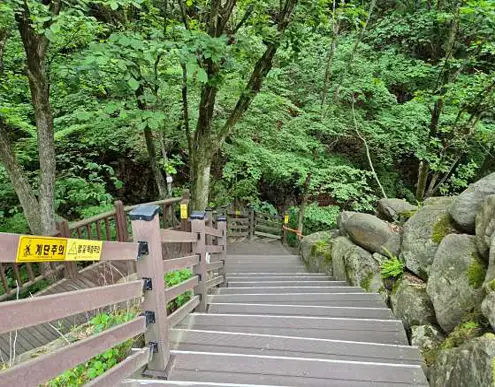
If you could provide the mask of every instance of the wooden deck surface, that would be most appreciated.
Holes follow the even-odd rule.
[[[170,335],[171,356],[167,380],[129,379],[123,382],[123,386],[315,386],[428,386],[422,368],[422,359],[417,348],[409,346],[402,323],[393,316],[380,295],[366,292],[321,274],[309,274],[297,256],[292,255],[279,244],[247,241],[230,247],[226,265],[226,286],[212,290],[208,298],[208,313],[191,313],[172,329]]]

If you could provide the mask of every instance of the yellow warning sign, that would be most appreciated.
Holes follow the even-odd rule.
[[[93,261],[100,260],[102,251],[103,242],[101,241],[86,240],[74,239],[67,239],[67,254],[65,260],[70,261]]]
[[[284,224],[288,224],[289,220],[289,215],[285,215],[284,218]]]
[[[180,218],[183,219],[187,219],[188,217],[188,208],[187,204],[180,204]]]
[[[65,259],[67,244],[67,239],[63,238],[31,236],[21,236],[19,239],[19,243],[17,253],[16,262],[39,262],[62,261]]]
[[[235,212],[236,216],[237,216],[241,215],[241,211],[240,210],[236,210]]]

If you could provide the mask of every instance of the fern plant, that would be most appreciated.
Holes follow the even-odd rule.
[[[381,264],[381,274],[382,278],[397,278],[401,276],[403,274],[405,266],[403,262],[402,262],[396,257],[391,257],[391,258],[385,261]]]

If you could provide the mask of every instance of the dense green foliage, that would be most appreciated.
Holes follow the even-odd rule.
[[[218,88],[213,127],[225,123],[267,42],[281,38],[273,66],[256,97],[214,158],[211,170],[210,202],[216,206],[236,201],[262,206],[265,201],[273,204],[279,212],[292,208],[294,217],[305,193],[311,202],[320,199],[333,206],[323,210],[314,204],[305,210],[305,233],[333,225],[338,209],[368,211],[382,194],[378,180],[388,196],[409,198],[456,193],[475,178],[493,171],[495,62],[495,4],[486,0],[443,1],[439,0],[333,1],[300,1],[283,36],[277,36],[271,12],[279,2],[252,0],[237,3],[225,34],[215,38],[206,32],[205,19],[211,4],[201,0],[165,2],[144,0],[83,1],[65,4],[58,16],[51,18],[47,7],[36,1],[27,0],[33,26],[50,41],[45,62],[50,84],[50,99],[54,122],[57,169],[55,194],[57,214],[69,219],[83,218],[107,209],[116,197],[130,204],[154,199],[159,195],[144,134],[151,131],[161,174],[174,177],[175,188],[190,187],[191,146],[188,131],[195,132],[204,85]],[[21,2],[10,0],[0,3],[0,41],[4,30],[8,34],[0,60],[0,121],[4,124],[17,157],[35,193],[38,189],[39,162],[33,103],[30,97],[25,53],[14,13]],[[0,167],[0,231],[27,231],[19,201],[6,169]],[[204,60],[222,67],[212,79],[205,70]]]

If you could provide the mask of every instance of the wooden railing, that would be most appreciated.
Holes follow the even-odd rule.
[[[82,239],[112,241],[129,241],[131,225],[126,214],[138,207],[138,205],[126,206],[120,201],[115,201],[113,210],[70,224],[65,220],[58,223],[57,228],[50,236]],[[15,297],[17,292],[23,292],[42,281],[59,279],[63,273],[68,278],[75,277],[77,272],[88,263],[82,262],[78,263],[72,262],[51,262],[46,264],[30,263],[13,263],[5,264],[0,262],[0,301]],[[187,226],[187,219],[180,219],[180,206],[189,204],[189,191],[185,190],[182,197],[164,199],[146,204],[159,206],[162,212],[162,216],[160,220],[162,228],[183,229]],[[131,264],[130,271],[134,270]]]
[[[247,210],[240,210],[227,212],[228,220],[228,236],[235,238],[243,237],[252,239],[255,236],[267,237],[274,239],[280,239],[285,244],[287,235],[286,231],[289,230],[286,226],[288,221],[288,216],[275,215],[258,211],[251,208]]]
[[[89,383],[92,386],[112,386],[146,364],[148,374],[165,376],[170,354],[168,343],[168,331],[194,309],[205,312],[207,307],[207,290],[224,282],[222,271],[226,253],[226,217],[219,217],[215,222],[203,212],[192,212],[188,225],[186,220],[182,221],[186,230],[166,229],[160,227],[159,205],[138,205],[129,212],[134,242],[114,241],[103,241],[99,257],[101,261],[127,261],[136,263],[138,279],[126,283],[0,303],[0,334],[36,325],[130,300],[139,300],[142,314],[127,322],[85,339],[75,342],[53,352],[19,364],[0,372],[0,386],[18,385],[33,386],[44,383],[65,371],[131,338],[144,334],[145,347],[136,349],[123,361]],[[0,233],[0,263],[15,263],[22,253],[19,235]],[[165,288],[164,275],[168,272],[192,267],[193,277],[170,288]],[[191,254],[183,257],[167,259],[163,247],[170,243],[189,243]],[[194,291],[194,297],[171,314],[167,316],[167,304],[186,291]],[[51,238],[52,244],[70,242],[63,238]],[[83,244],[87,240],[78,240]]]

